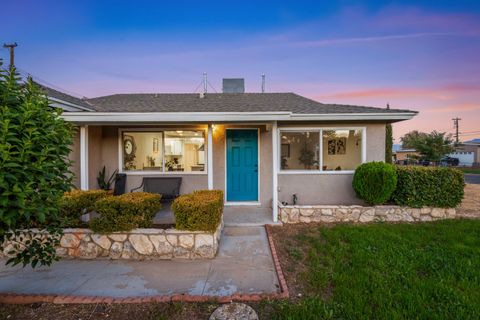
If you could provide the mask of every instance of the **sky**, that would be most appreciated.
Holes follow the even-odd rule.
[[[394,124],[395,143],[409,130],[454,132],[452,118],[460,117],[461,141],[480,137],[480,1],[407,1],[191,1],[67,1],[2,0],[0,4],[0,42],[17,42],[15,63],[19,70],[55,87],[78,96],[92,97],[116,93],[139,92],[199,92],[203,71],[208,73],[209,91],[221,92],[221,78],[244,77],[247,92],[261,91],[261,74],[266,74],[266,92],[294,92],[321,102],[386,107],[416,110],[421,113],[411,120]],[[8,50],[0,48],[0,57],[8,62]]]

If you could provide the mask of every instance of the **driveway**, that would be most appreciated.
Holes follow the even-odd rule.
[[[464,174],[465,182],[468,184],[480,184],[480,174]]]
[[[83,260],[64,260],[56,263],[50,268],[44,267],[35,269],[16,267],[5,267],[5,260],[0,260],[0,293],[76,295],[122,297],[181,294],[213,296],[225,296],[233,294],[274,293],[278,292],[278,282],[266,234],[264,227],[225,227],[223,233],[217,258],[210,260],[182,261],[178,260],[167,261]]]

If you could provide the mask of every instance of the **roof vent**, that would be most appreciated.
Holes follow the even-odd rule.
[[[201,99],[205,98],[205,93],[204,92],[200,92],[199,94],[199,98]]]
[[[223,93],[245,93],[244,80],[243,78],[224,78],[223,81]]]

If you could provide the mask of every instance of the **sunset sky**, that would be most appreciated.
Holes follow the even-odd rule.
[[[328,1],[217,1],[197,1],[193,2],[167,1],[43,1],[4,0],[0,5],[1,16],[0,43],[17,41],[16,65],[22,71],[75,95],[91,97],[124,92],[194,92],[206,71],[213,89],[220,91],[222,77],[244,77],[248,92],[260,92],[262,73],[266,74],[268,92],[283,92],[292,91],[322,102],[373,106],[411,109],[421,111],[417,118],[394,125],[394,135],[398,144],[400,136],[411,130],[453,132],[453,117],[460,117],[461,140],[467,140],[480,137],[480,1],[398,1],[394,2]],[[0,57],[7,61],[8,50],[1,48]]]

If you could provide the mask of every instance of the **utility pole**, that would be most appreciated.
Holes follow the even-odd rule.
[[[452,118],[452,119],[454,122],[455,136],[456,144],[460,143],[459,142],[459,121],[463,119],[457,117],[456,118]]]
[[[17,43],[15,42],[16,43],[6,44],[6,42],[3,46],[4,48],[8,48],[10,53],[10,69],[14,67],[14,51],[16,46],[17,48]]]

